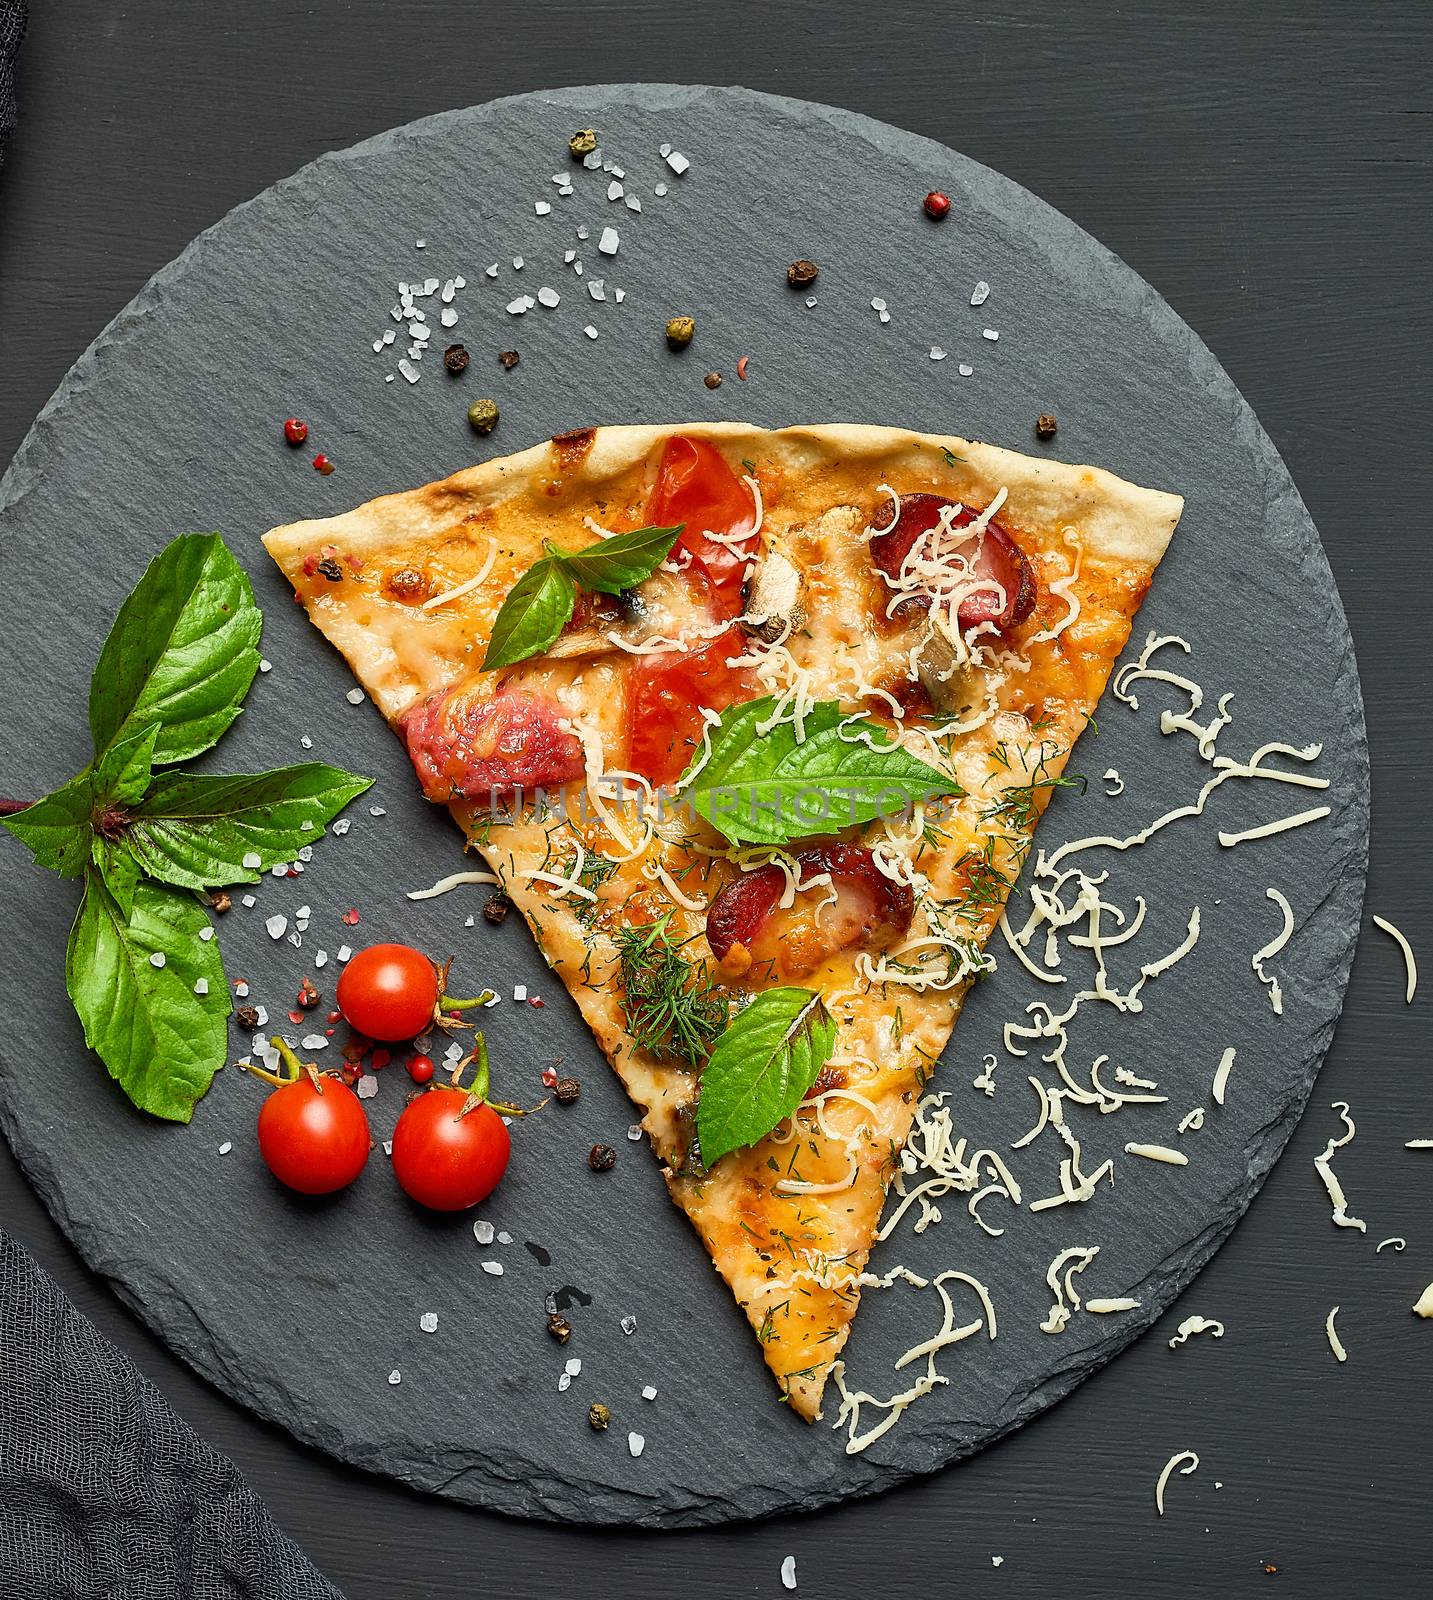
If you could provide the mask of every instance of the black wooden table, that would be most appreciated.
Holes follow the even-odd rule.
[[[37,0],[20,73],[22,120],[0,188],[0,462],[6,461],[69,364],[147,277],[222,213],[318,154],[435,110],[529,89],[608,80],[732,82],[851,107],[949,143],[1026,185],[1094,233],[1158,288],[1219,354],[1281,449],[1322,532],[1359,649],[1374,767],[1375,823],[1369,903],[1433,953],[1426,843],[1433,568],[1427,237],[1433,178],[1427,63],[1433,50],[1433,10],[1423,3],[1002,3],[983,6],[798,0],[691,7],[651,1],[255,0],[219,7],[202,0]],[[1433,1580],[1427,1441],[1433,1428],[1433,1328],[1408,1310],[1433,1273],[1433,1157],[1402,1146],[1433,1131],[1426,999],[1404,1008],[1398,951],[1370,930],[1311,1111],[1248,1217],[1178,1308],[1223,1319],[1228,1336],[1172,1352],[1156,1331],[1041,1420],[967,1464],[886,1498],[803,1520],[674,1537],[602,1535],[508,1522],[409,1494],[320,1458],[237,1410],[182,1366],[84,1270],[0,1144],[0,1216],[95,1321],[159,1384],[194,1427],[237,1461],[284,1525],[351,1597],[780,1595],[780,1561],[794,1553],[802,1592],[826,1597],[1131,1593],[1183,1597],[1255,1593],[1271,1582],[1298,1596],[1405,1595]],[[1333,1127],[1333,1097],[1350,1099],[1361,1130],[1339,1168],[1370,1236],[1335,1231],[1311,1162]],[[1168,1456],[1190,1447],[1204,1464],[1155,1516],[1153,1480]],[[1349,1362],[1334,1364],[1323,1322],[1335,1302]],[[1410,1247],[1375,1258],[1370,1241],[1395,1233]]]

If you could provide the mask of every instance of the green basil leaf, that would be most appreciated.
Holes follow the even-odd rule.
[[[89,1045],[98,1055],[134,1105],[161,1118],[186,1123],[226,1057],[230,1001],[217,941],[199,937],[211,925],[201,905],[191,896],[141,882],[135,888],[132,915],[126,919],[97,874],[90,873],[70,938],[66,966],[67,985]],[[208,991],[197,995],[196,984]]]
[[[650,576],[668,555],[685,525],[679,524],[671,527],[647,527],[607,538],[581,551],[572,552],[551,544],[546,547],[551,558],[560,562],[581,587],[612,594],[634,587]]]
[[[132,915],[135,888],[140,876],[139,864],[123,840],[111,840],[97,833],[92,838],[91,857],[93,864],[126,920]]]
[[[158,774],[141,802],[132,809],[124,837],[125,846],[146,875],[165,883],[196,890],[257,881],[262,872],[278,863],[292,861],[300,849],[322,837],[324,827],[348,803],[371,786],[372,780],[320,763],[309,763],[253,775],[215,776],[171,772]]]
[[[938,794],[957,795],[963,792],[956,782],[900,747],[878,749],[839,731],[850,715],[835,702],[817,702],[805,719],[805,738],[799,741],[793,724],[784,723],[762,735],[756,726],[774,712],[775,699],[766,697],[727,710],[712,735],[710,756],[685,789],[697,811],[728,839],[739,843],[781,844],[893,815],[913,803]]]
[[[121,608],[94,668],[90,694],[90,722],[95,751],[100,756],[122,735],[156,722],[160,728],[152,756],[156,764],[165,765],[187,759],[211,747],[235,720],[260,662],[257,647],[263,622],[248,579],[217,533],[182,535],[157,556]]]
[[[529,569],[510,590],[497,615],[481,670],[492,670],[519,662],[541,652],[553,644],[572,615],[576,597],[576,583],[560,560],[545,557]]]
[[[5,826],[30,849],[37,865],[67,877],[79,877],[92,857],[91,842],[96,830],[106,824],[106,812],[129,805],[143,794],[151,775],[151,760],[158,729],[153,725],[114,744],[102,757],[63,787],[3,821]]]
[[[791,986],[761,991],[720,1036],[702,1073],[697,1113],[698,1136],[702,1161],[709,1168],[729,1151],[756,1143],[796,1109],[834,1049],[837,1030],[818,993]]]

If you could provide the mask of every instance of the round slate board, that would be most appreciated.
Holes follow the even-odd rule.
[[[1004,179],[935,144],[841,111],[726,88],[578,88],[441,115],[321,160],[227,217],[155,278],[79,360],[0,485],[1,620],[14,663],[0,743],[8,787],[50,788],[84,764],[86,677],[111,616],[149,557],[175,532],[219,527],[255,579],[272,667],[209,766],[239,771],[317,756],[377,775],[347,837],[323,842],[303,877],[266,881],[220,923],[226,964],[279,1021],[305,971],[330,993],[340,944],[396,935],[456,958],[463,983],[525,984],[543,1009],[505,1002],[486,1016],[501,1090],[522,1100],[556,1056],[583,1078],[582,1100],[517,1128],[512,1174],[482,1212],[504,1234],[481,1248],[467,1218],[435,1219],[406,1204],[377,1154],[355,1190],[331,1203],[302,1204],[270,1182],[253,1147],[259,1085],[225,1070],[186,1130],[135,1114],[87,1055],[63,990],[63,953],[75,892],[7,852],[0,929],[12,963],[0,1028],[0,1118],[21,1162],[84,1258],[187,1360],[234,1398],[340,1458],[463,1501],[564,1521],[682,1525],[759,1515],[873,1491],[966,1454],[1054,1401],[1156,1318],[1224,1238],[1282,1148],[1305,1101],[1340,1008],[1364,885],[1368,799],[1362,706],[1347,626],[1314,529],[1273,446],[1210,353],[1149,287],[1071,223]],[[1151,903],[1136,962],[1173,948],[1197,902],[1205,931],[1194,957],[1148,988],[1140,1017],[1086,1007],[1070,1048],[1076,1071],[1101,1052],[1161,1084],[1169,1102],[1105,1117],[1072,1108],[1089,1167],[1116,1154],[1119,1180],[1089,1204],[1033,1214],[996,1202],[1005,1236],[989,1239],[952,1196],[942,1225],[880,1247],[874,1266],[969,1270],[992,1287],[1001,1331],[941,1356],[952,1381],[863,1456],[780,1407],[746,1326],[628,1127],[633,1113],[521,925],[467,927],[486,890],[414,904],[403,893],[462,865],[451,823],[419,799],[402,751],[297,608],[257,542],[271,523],[334,512],[579,424],[731,417],[767,424],[833,419],[897,423],[1034,449],[1032,418],[1053,409],[1062,422],[1052,453],[1187,495],[1184,521],[1137,625],[1181,632],[1209,696],[1235,691],[1221,750],[1244,757],[1265,740],[1322,741],[1326,796],[1276,785],[1225,785],[1202,823],[1179,823],[1135,856],[1104,855],[1115,899]],[[1147,685],[1140,714],[1109,702],[1071,765],[1125,773],[1124,796],[1059,794],[1040,843],[1138,826],[1195,794],[1208,774],[1187,736],[1161,738],[1156,713],[1182,696]],[[1009,958],[973,995],[939,1075],[963,1133],[1003,1151],[1033,1119],[1030,1066],[1001,1051],[1001,1026],[1046,992]],[[933,1295],[869,1293],[848,1352],[853,1382],[889,1394],[893,1356],[937,1326]],[[414,385],[392,374],[402,345],[375,352],[401,279],[467,277]],[[1085,1293],[1138,1296],[1140,1310],[1042,1334],[1048,1262],[1067,1244],[1100,1244]],[[1192,1164],[1180,1170],[1122,1155],[1129,1138],[1169,1143],[1227,1044],[1240,1050],[1228,1104],[1186,1141]],[[1276,1018],[1248,958],[1279,926],[1268,885],[1288,894],[1299,928],[1276,964],[1286,1003]],[[1263,822],[1324,799],[1334,814],[1315,828],[1221,851],[1214,829]],[[570,166],[567,135],[595,125],[642,212],[605,197],[611,175]],[[1059,1149],[1046,1139],[1021,1154],[1027,1201],[1056,1190]],[[379,1138],[391,1131],[408,1081],[395,1065],[368,1106]],[[467,401],[487,392],[502,402],[500,430],[479,446],[463,421]],[[564,1350],[544,1333],[544,1297],[559,1290],[578,1331]],[[301,949],[266,936],[265,916],[312,907]],[[699,320],[691,350],[669,355],[661,326],[682,311]],[[783,279],[798,255],[822,264],[812,306]],[[457,336],[475,355],[465,379],[447,379],[435,353]],[[310,452],[285,449],[277,426],[292,411],[311,422]],[[954,196],[952,219],[937,227],[916,209],[932,185]],[[548,284],[562,303],[510,316],[506,303]],[[584,1155],[597,1139],[618,1146],[616,1171],[592,1175]],[[994,1098],[971,1088],[985,1052],[998,1053]],[[692,160],[681,178],[658,155],[668,140]],[[599,1397],[615,1419],[602,1436],[584,1418]],[[327,479],[308,465],[314,448],[338,463]],[[617,255],[595,248],[607,225],[621,231]],[[557,1383],[569,1356],[583,1367],[565,1394]]]

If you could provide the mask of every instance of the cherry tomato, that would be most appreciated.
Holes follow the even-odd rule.
[[[357,1177],[368,1160],[371,1133],[362,1106],[355,1093],[335,1077],[322,1076],[317,1082],[305,1075],[273,1091],[262,1104],[258,1118],[258,1137],[261,1156],[278,1181],[297,1192],[313,1195],[329,1194],[345,1187]]]
[[[728,659],[746,653],[750,643],[740,631],[734,628],[696,651],[635,658],[629,683],[627,708],[630,767],[658,786],[675,782],[699,748],[704,724],[702,707],[718,712],[754,696],[759,687],[748,669],[727,666]]]
[[[355,954],[345,966],[337,984],[336,997],[339,1008],[351,1026],[369,1038],[390,1042],[407,1040],[425,1031],[432,1024],[439,995],[439,978],[432,961],[420,951],[400,944],[389,943],[371,946]]]
[[[510,1134],[498,1113],[485,1102],[462,1114],[470,1095],[460,1088],[431,1089],[411,1101],[400,1116],[392,1138],[392,1168],[400,1186],[415,1201],[435,1211],[459,1211],[475,1205],[490,1194],[504,1175],[510,1155]]]
[[[757,524],[754,497],[711,442],[678,435],[668,439],[645,515],[653,526],[685,525],[675,549],[684,549],[703,563],[714,583],[723,609],[717,614],[732,617],[740,613],[743,576],[751,551],[739,552],[705,536],[710,533],[726,536],[747,532]]]

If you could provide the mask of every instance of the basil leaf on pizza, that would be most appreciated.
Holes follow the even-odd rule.
[[[120,736],[158,725],[153,764],[166,765],[193,757],[214,745],[236,718],[261,661],[257,647],[263,622],[247,577],[217,532],[176,537],[152,562],[119,611],[93,670],[89,717],[96,755],[102,755]]]
[[[572,616],[578,586],[559,560],[549,556],[535,563],[512,587],[498,612],[481,670],[488,671],[516,664],[551,647]]]
[[[677,786],[689,795],[694,808],[727,838],[737,843],[777,845],[898,814],[913,803],[939,795],[960,795],[959,783],[895,744],[877,748],[849,732],[852,716],[836,702],[816,702],[805,718],[803,739],[792,723],[784,722],[763,733],[760,726],[775,714],[776,699],[765,697],[728,709],[712,732],[710,757],[699,765],[694,761]]]
[[[697,1113],[698,1137],[703,1163],[709,1168],[729,1151],[756,1143],[796,1110],[835,1048],[836,1027],[819,994],[796,986],[763,990],[732,1021],[718,1039],[702,1073]]]
[[[683,530],[684,523],[668,527],[646,527],[610,537],[580,551],[572,552],[550,543],[545,546],[553,560],[558,560],[581,587],[610,594],[617,594],[642,582],[652,575],[666,558]]]

